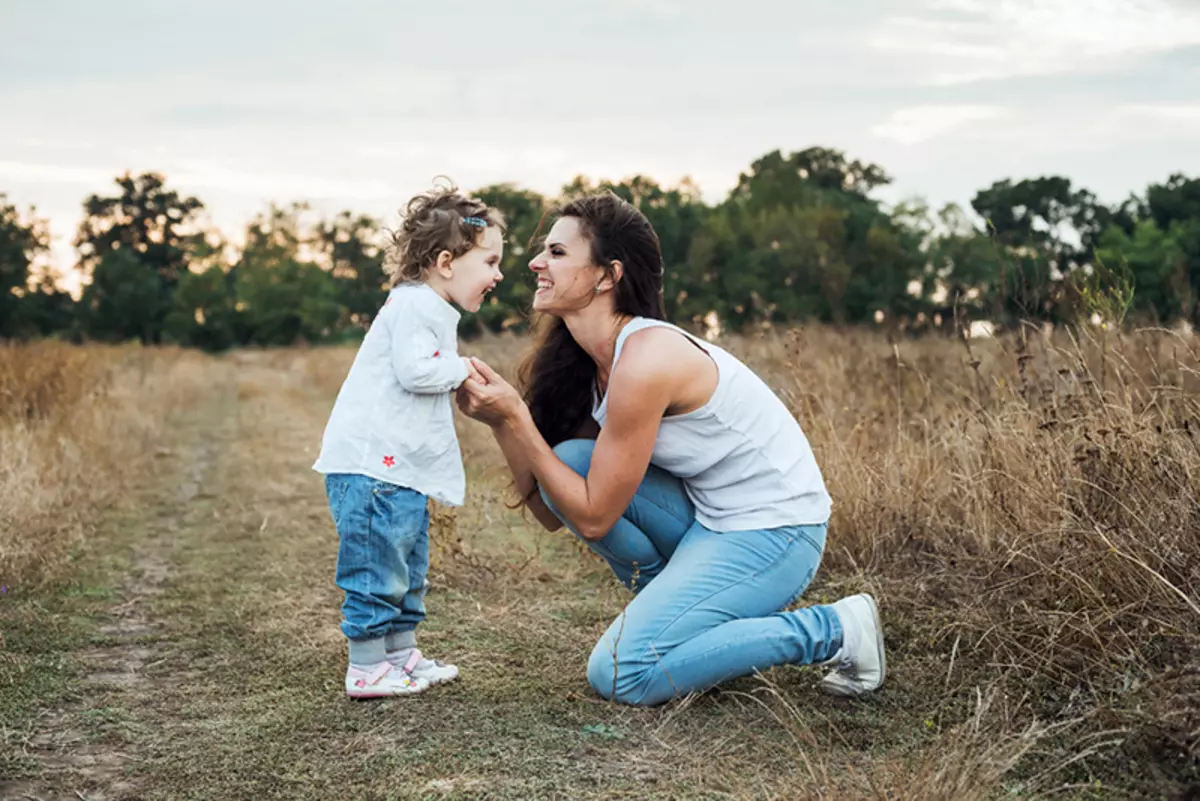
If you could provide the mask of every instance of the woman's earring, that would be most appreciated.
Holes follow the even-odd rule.
[[[598,294],[601,290],[601,285],[598,283],[595,287],[594,291]]]

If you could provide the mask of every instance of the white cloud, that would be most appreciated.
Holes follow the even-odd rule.
[[[1200,43],[1200,0],[862,0],[858,3],[789,3],[782,0],[624,0],[587,4],[570,15],[548,0],[483,11],[458,44],[463,57],[431,66],[427,60],[455,13],[435,4],[371,4],[324,21],[289,13],[281,0],[231,6],[221,0],[190,16],[146,11],[125,1],[113,9],[55,17],[49,4],[21,4],[22,25],[0,26],[0,49],[17,68],[10,81],[0,81],[0,190],[19,206],[34,203],[63,241],[55,255],[65,264],[85,194],[113,192],[113,177],[124,170],[164,172],[173,188],[202,198],[219,226],[232,237],[270,201],[308,200],[322,213],[348,208],[392,220],[396,207],[442,172],[466,188],[507,180],[550,195],[577,174],[614,180],[641,172],[668,183],[690,174],[710,202],[719,202],[752,160],[771,150],[824,144],[883,165],[897,180],[879,193],[886,201],[918,193],[937,203],[966,200],[980,187],[1007,176],[1063,173],[1115,200],[1175,171],[1200,171],[1196,94],[1200,60],[1180,50],[1167,65],[1142,63],[1144,56]],[[144,41],[172,41],[181,56],[160,70],[132,72],[105,58],[113,42],[132,36]],[[1024,75],[1045,77],[998,87],[936,85]],[[1080,70],[1107,71],[1114,80],[1073,81]],[[530,41],[496,59],[495,42]]]
[[[235,194],[278,199],[293,197],[316,198],[323,197],[354,198],[368,200],[394,197],[395,189],[379,180],[336,180],[324,176],[279,172],[267,173],[250,171],[219,163],[193,160],[167,161],[153,168],[167,175],[172,183],[194,189],[216,189]],[[107,185],[127,168],[74,166],[54,164],[0,161],[0,180],[31,184]],[[133,173],[141,170],[130,168]]]
[[[1200,124],[1200,104],[1126,104],[1118,109],[1119,113],[1128,117],[1181,123],[1188,127],[1193,127]]]
[[[376,180],[336,180],[324,176],[280,171],[267,173],[246,171],[233,166],[206,161],[186,160],[178,163],[175,168],[164,170],[174,183],[184,186],[224,190],[232,193],[256,197],[281,198],[293,197],[312,198],[330,197],[372,200],[393,197],[395,190],[384,182]]]
[[[1090,106],[1077,108],[1072,115],[1058,116],[1035,113],[1034,109],[979,105],[926,105],[897,109],[888,119],[873,126],[871,131],[876,137],[906,146],[918,145],[940,138],[952,139],[958,146],[969,142],[988,151],[994,160],[1001,151],[1009,157],[1031,157],[1037,154],[1057,155],[1111,152],[1115,149],[1157,142],[1186,142],[1200,135],[1200,103],[1125,103],[1110,107]],[[1186,165],[1195,162],[1195,158],[1178,162],[1180,169],[1192,169]]]
[[[0,179],[16,182],[60,184],[89,184],[110,180],[114,174],[114,170],[86,167],[6,161],[0,161]]]
[[[936,84],[962,84],[981,80],[1071,72],[1102,71],[1146,55],[1200,44],[1200,8],[1173,4],[1167,0],[925,0],[925,14],[889,17],[871,36],[868,43],[877,50],[918,56],[926,80]],[[944,19],[945,11],[954,12],[959,20]]]
[[[646,15],[654,19],[670,22],[678,19],[684,14],[684,8],[682,3],[675,0],[610,0],[606,8],[611,12],[617,12],[623,16]]]
[[[906,145],[912,145],[927,141],[985,120],[992,120],[1008,116],[1010,112],[1003,107],[983,105],[923,105],[897,110],[885,121],[872,127],[872,133],[879,137],[896,141]]]

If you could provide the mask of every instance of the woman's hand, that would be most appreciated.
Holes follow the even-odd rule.
[[[494,427],[499,426],[518,417],[525,408],[524,402],[517,391],[487,364],[476,358],[470,359],[482,381],[470,376],[456,392],[457,403],[461,411],[468,416]]]

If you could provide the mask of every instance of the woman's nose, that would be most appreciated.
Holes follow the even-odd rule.
[[[545,262],[540,255],[535,257],[528,263],[531,270],[536,272],[545,268]]]

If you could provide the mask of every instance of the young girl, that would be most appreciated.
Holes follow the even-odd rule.
[[[453,422],[451,394],[475,370],[468,359],[457,356],[456,331],[460,309],[476,312],[502,277],[503,221],[498,211],[449,187],[416,196],[407,205],[401,230],[393,235],[394,252],[388,264],[393,288],[367,333],[335,403],[314,469],[325,474],[327,496],[340,541],[335,581],[344,594],[342,631],[349,640],[349,662],[344,689],[352,699],[414,694],[459,675],[455,666],[424,658],[416,646],[415,629],[425,619],[424,596],[429,555],[427,497],[452,506],[463,504],[465,479]]]

